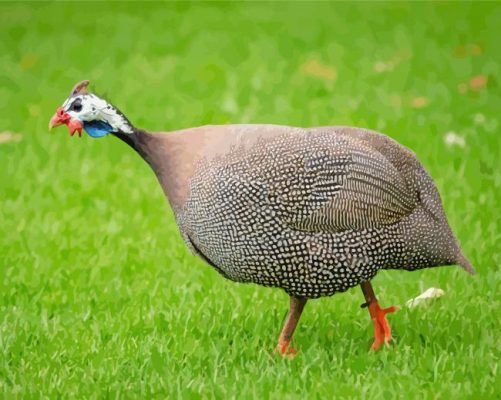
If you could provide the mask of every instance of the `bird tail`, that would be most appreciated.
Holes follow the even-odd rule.
[[[472,275],[475,275],[476,273],[475,269],[474,268],[467,258],[464,255],[460,250],[459,255],[456,261],[456,264],[460,266],[466,271]]]

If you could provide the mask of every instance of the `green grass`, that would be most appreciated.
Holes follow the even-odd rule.
[[[101,4],[80,3],[0,3],[0,132],[5,141],[0,144],[0,389],[4,398],[166,398],[362,398],[477,399],[500,398],[500,237],[501,148],[500,129],[501,7],[499,3],[348,4],[328,3]],[[414,150],[437,182],[451,224],[478,273],[474,278],[453,267],[416,272],[382,271],[373,283],[383,305],[400,304],[429,287],[441,287],[447,295],[429,305],[410,310],[405,308],[390,317],[397,345],[374,354],[368,351],[373,330],[367,311],[359,308],[363,298],[359,289],[308,303],[294,340],[301,353],[292,362],[271,354],[289,303],[283,291],[230,283],[188,253],[177,231],[173,217],[154,175],[138,156],[117,139],[70,138],[64,128],[48,134],[47,121],[78,80],[91,79],[96,90],[122,109],[137,126],[153,130],[170,130],[206,124],[271,123],[305,126],[346,124],[381,130]],[[444,143],[449,131],[464,139],[464,147]]]

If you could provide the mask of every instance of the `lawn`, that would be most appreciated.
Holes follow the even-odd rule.
[[[0,392],[4,398],[253,398],[262,399],[339,398],[500,399],[501,387],[498,364],[501,352],[500,272],[501,214],[500,131],[501,3],[356,3],[195,3],[0,3]],[[138,127],[165,131],[207,124],[246,123],[274,123],[300,126],[353,125],[382,131],[414,150],[437,183],[449,221],[478,273],[473,278],[455,266],[415,272],[384,271],[372,282],[383,306],[401,304],[430,287],[443,288],[445,296],[419,308],[405,308],[390,317],[396,345],[371,354],[372,325],[359,288],[308,303],[294,339],[300,354],[291,361],[272,354],[289,301],[282,290],[230,283],[189,253],[179,235],[171,211],[154,176],[145,162],[116,138],[69,137],[65,127],[48,133],[47,122],[77,81],[90,78],[94,91],[107,97]]]

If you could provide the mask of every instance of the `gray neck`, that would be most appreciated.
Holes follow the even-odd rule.
[[[146,140],[147,132],[143,130],[135,128],[132,128],[132,133],[125,133],[121,131],[115,132],[110,133],[126,143],[138,153],[147,163],[151,165],[151,159],[146,149]]]

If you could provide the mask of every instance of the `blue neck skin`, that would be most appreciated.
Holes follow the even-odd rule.
[[[101,121],[84,121],[83,123],[83,127],[84,129],[89,135],[90,136],[94,138],[98,138],[103,137],[112,132],[113,132],[113,128],[107,122]]]

